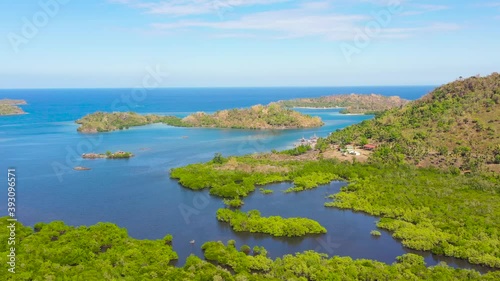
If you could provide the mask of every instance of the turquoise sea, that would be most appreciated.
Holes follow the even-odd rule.
[[[176,128],[163,125],[152,125],[116,132],[88,135],[77,133],[75,120],[95,111],[128,111],[183,116],[199,111],[212,112],[217,110],[263,104],[283,99],[350,93],[376,93],[386,95],[397,95],[409,99],[417,99],[432,90],[433,86],[413,87],[278,88],[233,88],[159,89],[143,91],[128,89],[78,89],[0,90],[0,98],[25,99],[29,104],[21,107],[29,114],[16,116],[0,117],[0,149],[1,163],[0,182],[7,182],[7,168],[15,168],[17,175],[17,214],[20,221],[26,225],[57,220],[61,220],[70,225],[90,225],[101,221],[114,223],[127,229],[134,238],[160,239],[170,232],[174,237],[173,249],[179,253],[179,265],[191,253],[201,256],[200,245],[206,241],[235,239],[239,245],[244,244],[265,246],[272,257],[308,250],[314,250],[335,255],[374,259],[389,263],[395,262],[395,257],[410,251],[386,232],[379,238],[374,238],[368,233],[374,229],[377,218],[359,213],[324,208],[325,195],[337,192],[344,183],[335,182],[312,191],[296,194],[278,193],[291,185],[286,183],[269,186],[276,191],[273,195],[263,196],[258,191],[245,200],[244,210],[259,209],[263,215],[300,216],[315,219],[328,228],[328,234],[303,238],[274,238],[264,235],[233,232],[227,225],[217,222],[214,212],[223,205],[220,199],[209,196],[207,191],[195,192],[184,188],[169,178],[169,170],[174,167],[210,160],[217,151],[225,155],[238,155],[290,148],[300,137],[325,136],[330,132],[373,117],[354,115],[342,115],[336,110],[320,110],[298,109],[302,112],[321,117],[326,125],[318,129],[266,131],[186,128]],[[133,152],[137,156],[128,160],[82,160],[80,154],[91,152],[108,152],[122,150]],[[418,252],[426,257],[428,265],[444,261],[454,266],[481,268],[462,261]],[[74,166],[90,167],[91,171],[73,171]],[[0,202],[6,202],[7,192],[5,187],[5,192],[0,192]],[[7,214],[6,204],[0,204],[0,214]],[[197,241],[193,246],[189,240]]]

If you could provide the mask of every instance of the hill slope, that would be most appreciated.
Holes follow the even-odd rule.
[[[440,87],[417,101],[412,102],[400,109],[393,109],[382,114],[376,118],[334,133],[329,138],[330,142],[343,144],[372,142],[381,145],[372,156],[372,159],[379,158],[384,161],[397,162],[405,161],[421,166],[454,167],[465,171],[487,170],[500,171],[500,74],[494,73],[486,77],[472,77],[465,80],[461,79]]]

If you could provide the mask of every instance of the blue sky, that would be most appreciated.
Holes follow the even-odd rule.
[[[148,0],[59,0],[21,1],[0,1],[0,88],[133,87],[140,85],[150,69],[158,69],[170,75],[161,81],[160,87],[303,86],[407,85],[434,85],[449,82],[460,76],[485,75],[500,70],[500,1],[443,1],[353,0],[349,1],[225,0],[168,1]]]

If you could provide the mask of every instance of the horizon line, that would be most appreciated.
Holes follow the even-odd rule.
[[[254,89],[277,88],[338,88],[361,87],[365,88],[372,87],[438,87],[443,84],[435,85],[430,84],[424,85],[409,85],[411,84],[406,85],[362,85],[330,86],[182,86],[160,87],[139,87],[148,90],[175,89]],[[0,91],[9,90],[103,90],[110,89],[108,90],[119,89],[134,89],[138,87],[40,87],[38,88],[0,88]]]

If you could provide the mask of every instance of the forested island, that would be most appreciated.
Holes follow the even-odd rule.
[[[341,95],[333,95],[314,98],[303,98],[279,101],[278,103],[289,108],[299,107],[310,108],[342,108],[341,113],[346,114],[374,114],[395,108],[400,108],[410,102],[397,96],[388,97],[374,94],[343,94]]]
[[[3,115],[16,115],[25,114],[25,112],[17,105],[25,105],[27,104],[25,100],[0,99],[0,116]]]
[[[141,115],[131,112],[108,113],[98,112],[88,115],[76,121],[80,126],[77,131],[84,133],[89,133],[106,132],[125,129],[132,127],[158,123],[179,127],[227,128],[238,129],[290,129],[320,127],[323,123],[319,117],[312,117],[283,107],[275,103],[266,106],[262,105],[255,105],[250,108],[236,109],[218,111],[213,114],[209,114],[201,112],[193,114],[183,118],[173,116],[147,115]]]
[[[262,217],[258,210],[252,210],[246,213],[238,210],[234,211],[229,209],[219,209],[217,212],[217,220],[224,222],[228,222],[235,231],[240,232],[262,233],[269,234],[276,237],[298,237],[310,234],[320,234],[325,233],[328,231],[317,222],[313,220],[305,218],[283,218],[278,216]]]

